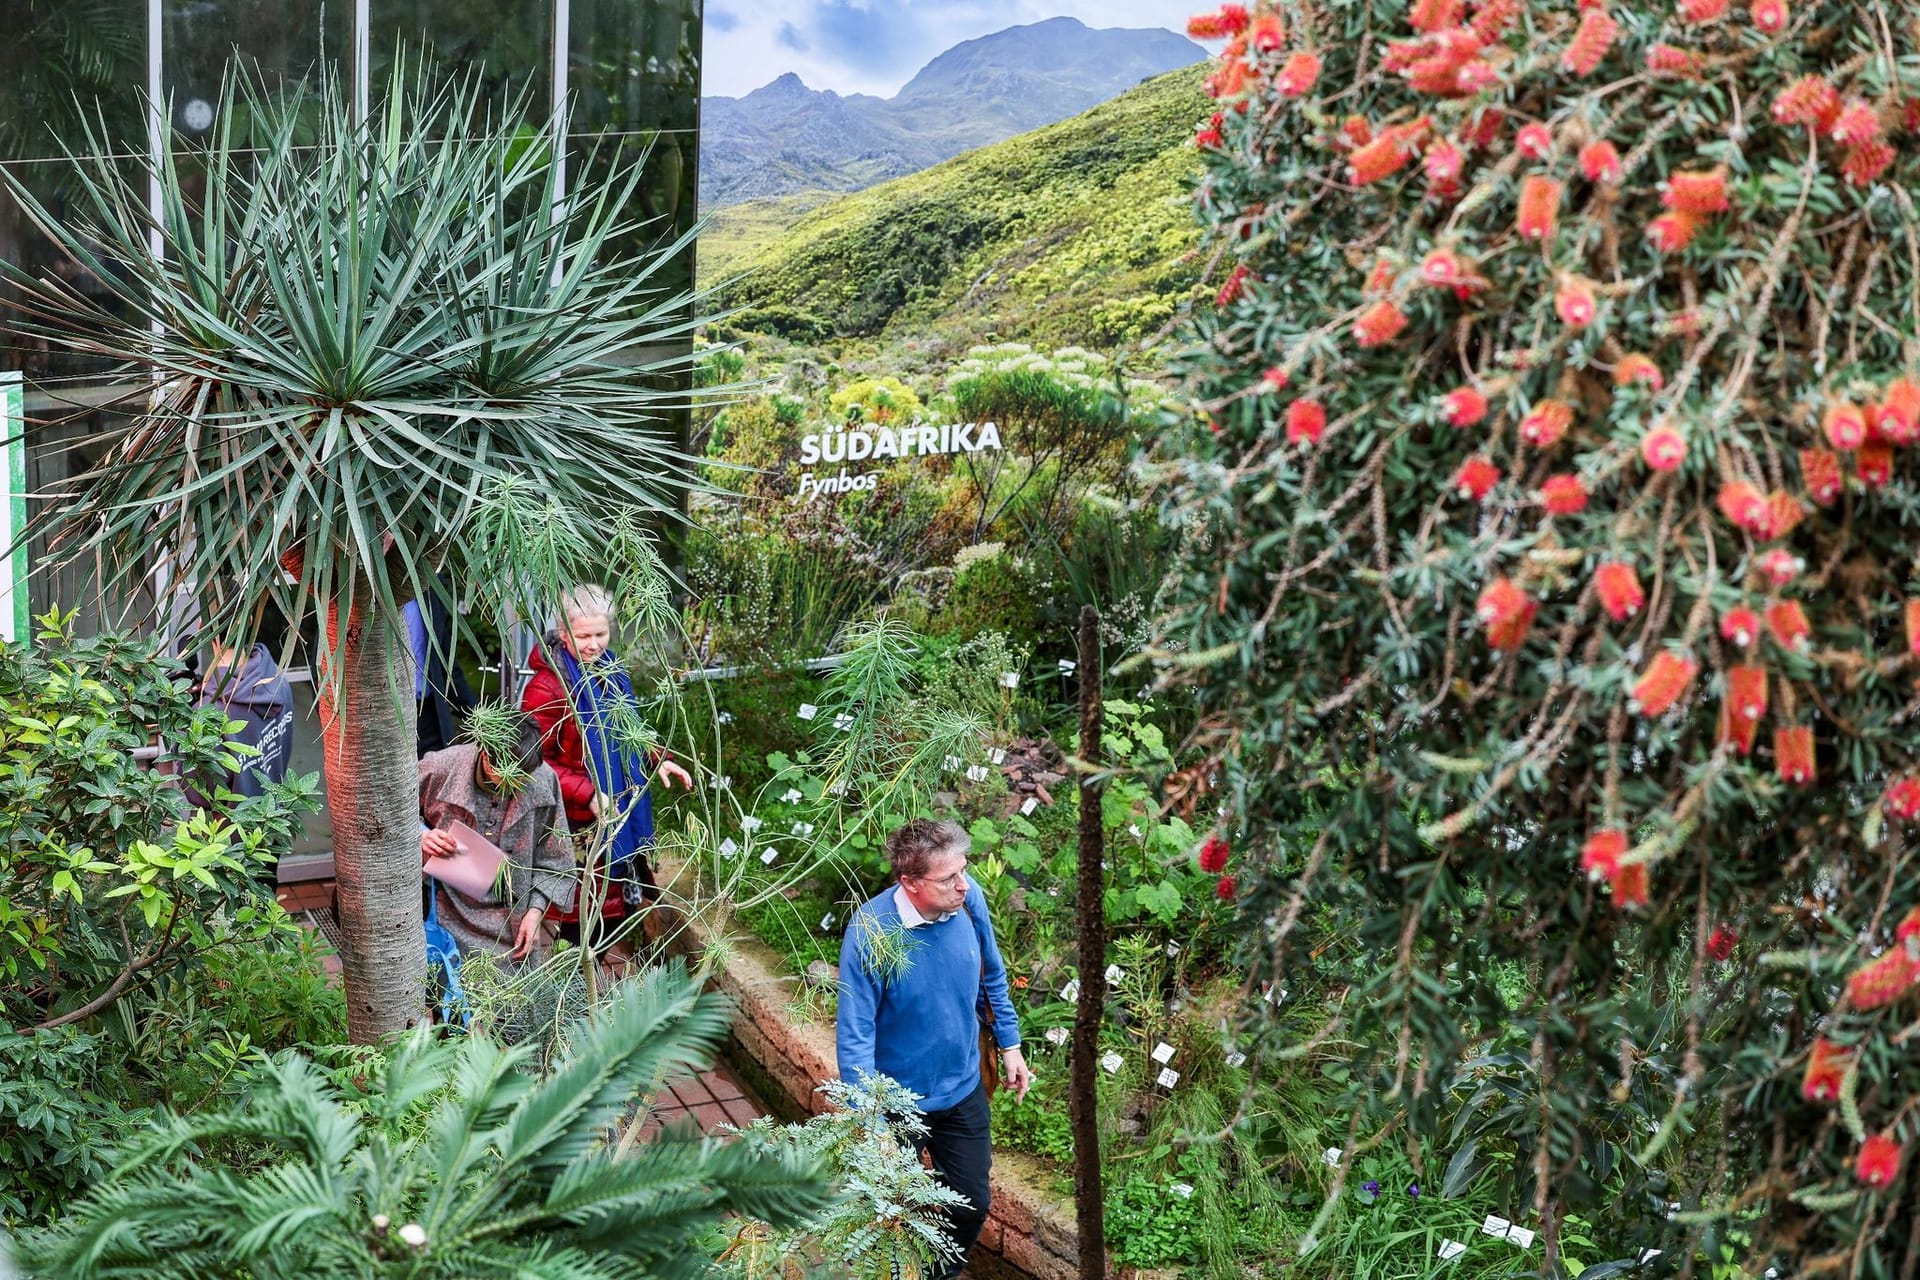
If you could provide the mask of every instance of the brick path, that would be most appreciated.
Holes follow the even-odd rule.
[[[766,1113],[727,1067],[719,1065],[710,1070],[667,1084],[658,1095],[641,1136],[652,1137],[665,1128],[692,1124],[703,1134],[716,1134],[726,1125],[745,1126]],[[317,880],[278,886],[276,896],[281,905],[308,930],[325,937],[319,912],[331,915],[334,882]],[[329,944],[322,956],[322,965],[329,977],[338,982],[341,972],[340,959]]]

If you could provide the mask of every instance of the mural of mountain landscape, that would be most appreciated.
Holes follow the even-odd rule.
[[[699,201],[704,212],[744,201],[811,191],[854,191],[921,170],[966,151],[1072,117],[1153,76],[1196,63],[1206,55],[1199,44],[1166,29],[1093,29],[1072,18],[1060,17],[964,42],[933,59],[891,99],[813,90],[791,72],[741,98],[703,98]]]

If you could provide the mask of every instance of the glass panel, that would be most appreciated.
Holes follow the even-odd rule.
[[[501,107],[522,91],[527,93],[527,116],[543,120],[551,109],[551,58],[552,0],[372,0],[369,55],[371,97],[377,102],[389,76],[396,48],[404,46],[410,56],[425,48],[446,71],[479,74],[491,100]]]
[[[269,87],[312,76],[323,58],[337,69],[346,66],[350,38],[351,0],[166,0],[163,11],[163,86],[174,130],[188,138],[201,138],[213,127],[224,73],[235,54],[263,75]]]

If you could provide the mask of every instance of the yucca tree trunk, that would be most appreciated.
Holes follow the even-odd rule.
[[[328,605],[321,703],[327,797],[331,818],[350,1041],[365,1044],[420,1023],[425,1015],[425,949],[420,907],[420,852],[415,709],[410,655],[399,622],[356,602],[341,637],[341,604]]]

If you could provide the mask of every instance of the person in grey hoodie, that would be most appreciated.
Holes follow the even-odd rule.
[[[290,685],[264,644],[254,644],[242,661],[234,648],[216,641],[212,643],[212,664],[196,690],[196,706],[216,706],[240,726],[228,735],[228,741],[256,748],[258,752],[237,757],[237,767],[223,776],[198,780],[207,788],[222,787],[240,797],[260,795],[268,784],[285,780],[291,755],[293,730],[293,699]],[[198,795],[193,798],[204,806]]]

